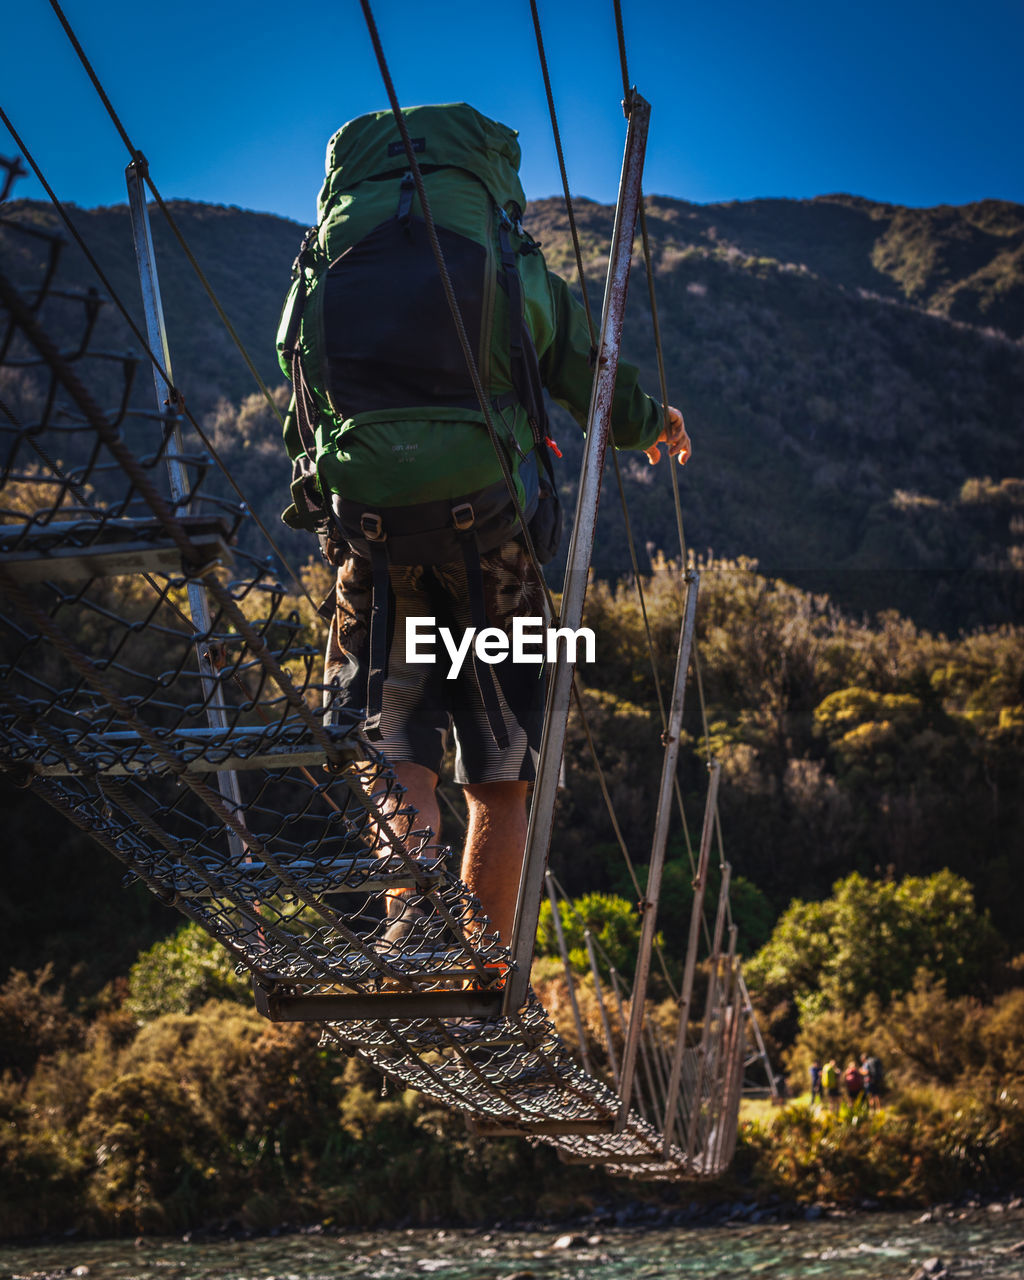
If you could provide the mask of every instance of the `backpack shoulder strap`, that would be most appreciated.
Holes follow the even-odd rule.
[[[511,376],[516,395],[527,412],[535,444],[539,449],[547,434],[547,416],[544,404],[539,363],[531,335],[525,321],[522,284],[517,261],[518,252],[512,246],[510,233],[514,225],[505,210],[497,207],[498,230],[502,272],[502,283],[507,293],[509,310],[510,356]],[[550,473],[550,460],[544,455]]]
[[[487,625],[483,580],[479,545],[475,530],[475,516],[471,504],[465,503],[453,509],[452,514],[465,567],[471,622],[478,636]],[[473,660],[475,674],[491,733],[500,751],[509,747],[509,736],[499,703],[497,680],[493,666],[483,664],[474,647]]]

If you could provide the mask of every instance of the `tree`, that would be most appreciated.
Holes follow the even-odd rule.
[[[632,904],[615,894],[589,893],[571,902],[559,901],[559,912],[571,966],[580,973],[589,972],[589,960],[586,948],[585,931],[591,932],[599,954],[603,952],[619,973],[631,978],[634,970],[642,919]],[[542,904],[537,939],[537,953],[543,955],[558,956],[558,948],[550,902],[545,900]]]
[[[943,982],[951,996],[976,992],[990,981],[1003,947],[986,913],[976,911],[971,885],[946,869],[927,877],[908,877],[901,882],[871,881],[856,872],[836,884],[832,898],[820,903],[793,902],[777,924],[767,945],[749,962],[746,970],[749,987],[770,1005],[789,1000],[799,1007],[802,1022],[828,1008],[853,1013],[872,995],[884,1004],[912,990],[919,970]]]

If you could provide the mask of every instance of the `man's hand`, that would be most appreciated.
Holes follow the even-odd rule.
[[[673,406],[668,406],[668,426],[663,430],[651,448],[644,451],[650,463],[655,464],[660,460],[659,444],[666,444],[669,456],[678,458],[680,465],[684,465],[691,456],[691,444],[681,412]]]

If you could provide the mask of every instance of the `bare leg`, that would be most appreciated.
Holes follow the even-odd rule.
[[[428,827],[433,831],[435,844],[439,835],[440,817],[436,794],[438,777],[433,771],[412,762],[402,761],[393,765],[396,779],[406,792],[401,801],[391,800],[383,808],[384,815],[390,819],[399,807],[411,806],[417,813],[411,820],[400,819],[395,823],[394,830],[411,852],[418,841],[412,840],[412,831]],[[387,914],[389,919],[394,919],[400,915],[403,907],[402,898],[417,891],[413,889],[392,889],[387,896]]]
[[[510,944],[526,842],[527,822],[526,799],[529,785],[525,782],[508,781],[465,785],[469,819],[461,872],[462,879],[476,896],[506,945]]]

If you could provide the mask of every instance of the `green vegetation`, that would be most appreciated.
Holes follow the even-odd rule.
[[[588,893],[571,903],[559,901],[559,916],[570,965],[580,975],[589,972],[590,964],[585,937],[586,930],[591,933],[596,952],[622,975],[632,978],[640,929],[640,918],[631,903],[615,895],[602,893]],[[536,951],[537,955],[558,956],[559,952],[551,905],[546,899],[541,905]]]
[[[869,1199],[891,1206],[932,1204],[974,1191],[1019,1185],[1021,1144],[1024,1139],[1024,1091],[1019,1081],[992,1097],[931,1087],[903,1090],[878,1113],[842,1108],[838,1115],[798,1103],[789,1105],[765,1121],[753,1121],[743,1127],[740,1155],[744,1170],[763,1194],[780,1194],[804,1203],[819,1201],[849,1203]]]
[[[887,1086],[878,1112],[843,1101],[835,1113],[802,1097],[769,1117],[759,1117],[744,1125],[743,1166],[763,1193],[773,1190],[804,1201],[871,1198],[890,1203],[932,1203],[970,1189],[1016,1186],[1022,1175],[1020,1159],[1024,1130],[1024,988],[1019,984],[1020,962],[1005,964],[1005,949],[987,917],[976,910],[969,883],[945,870],[930,876],[871,882],[855,873],[837,884],[832,898],[816,903],[794,902],[779,920],[768,943],[746,966],[746,976],[762,1023],[786,1066],[791,1095],[807,1094],[810,1063],[834,1058],[840,1066],[872,1053],[884,1063]]]
[[[993,201],[956,210],[904,210],[836,196],[698,207],[660,198],[647,203],[671,396],[685,408],[697,452],[680,479],[688,535],[704,548],[697,638],[708,722],[689,695],[678,776],[686,817],[670,838],[659,927],[670,957],[680,955],[692,898],[690,853],[698,841],[709,753],[721,761],[723,846],[734,865],[732,900],[753,993],[773,1051],[799,1092],[814,1054],[878,1053],[891,1084],[882,1113],[811,1111],[800,1101],[744,1128],[737,1174],[750,1188],[802,1199],[875,1197],[908,1204],[1021,1179],[1024,1038],[1023,923],[1016,905],[1024,816],[1024,473],[1017,430],[1024,382],[1022,210]],[[378,1097],[378,1079],[323,1049],[304,1028],[270,1026],[251,1013],[245,984],[213,946],[138,886],[122,887],[122,868],[34,799],[0,779],[9,853],[0,894],[0,1234],[58,1231],[162,1231],[220,1218],[258,1227],[317,1218],[368,1224],[406,1212],[410,1221],[567,1211],[606,1180],[600,1172],[567,1169],[524,1144],[476,1142],[414,1095]],[[650,801],[660,769],[660,713],[651,686],[646,631],[632,584],[615,582],[629,563],[614,497],[604,505],[586,620],[599,636],[598,664],[578,673],[599,759],[641,886],[652,833]],[[297,565],[314,545],[277,527],[288,481],[274,411],[260,398],[158,220],[155,230],[176,371],[186,398],[253,505]],[[602,945],[626,974],[638,926],[635,899],[574,712],[551,864]],[[181,204],[185,232],[268,378],[278,378],[270,339],[301,230],[275,217]],[[642,560],[654,662],[667,697],[683,605],[680,568],[651,549],[673,545],[676,515],[664,473],[629,454],[619,460]],[[137,295],[124,209],[76,212],[120,294]],[[580,1011],[594,1060],[601,1061],[601,1026],[576,914],[563,917],[581,982]],[[546,915],[534,983],[562,1029],[572,1026]],[[572,273],[564,214],[544,200],[529,222],[555,268]],[[644,290],[633,288],[624,346],[656,387]],[[581,201],[579,218],[591,280],[611,229],[610,210]],[[555,417],[564,478],[574,474],[581,450],[576,428]],[[4,401],[30,417],[32,389],[20,371],[4,376]],[[134,344],[122,321],[101,318],[96,346],[116,351]],[[10,213],[50,225],[49,210],[15,202]],[[92,282],[71,247],[65,284]],[[157,641],[143,630],[130,641],[139,666]],[[323,625],[295,598],[311,640]],[[315,596],[326,575],[313,564],[304,573]],[[113,380],[95,388],[100,400],[117,402]],[[137,403],[150,404],[147,379],[138,379]],[[63,336],[57,304],[43,318]]]
[[[723,556],[756,554],[762,566],[857,611],[897,607],[924,626],[947,631],[1008,621],[1024,610],[1023,469],[1017,435],[1024,375],[1024,219],[1020,207],[990,200],[956,209],[908,210],[841,195],[806,201],[766,200],[699,206],[661,197],[647,200],[670,399],[685,410],[695,445],[694,461],[679,475],[688,533]],[[279,446],[280,423],[260,394],[160,217],[153,220],[177,381],[255,510],[270,529],[286,504],[289,473]],[[174,214],[271,388],[280,382],[272,338],[302,228],[269,215],[175,201]],[[637,454],[619,460],[640,548],[672,546],[676,521],[668,486]],[[75,210],[76,219],[122,297],[135,307],[137,294],[126,209]],[[647,388],[658,387],[646,290],[638,278],[630,294],[624,337],[625,354],[641,365]],[[554,268],[571,277],[575,269],[560,201],[533,203],[527,219]],[[599,296],[613,211],[581,200],[578,218],[593,297]],[[630,568],[614,499],[598,533],[595,563],[611,579]],[[557,410],[553,434],[567,456],[559,468],[566,500],[571,507],[581,447],[577,426]],[[96,343],[108,351],[137,345],[111,307],[99,320]],[[88,266],[70,245],[61,268],[63,284],[93,285]],[[5,374],[4,399],[17,411],[28,394],[24,370]],[[56,215],[34,202],[13,202],[9,214],[52,227]],[[301,565],[313,543],[281,528],[277,538],[291,559]],[[53,304],[42,319],[71,343],[68,308]],[[0,243],[27,274],[31,252],[0,228]],[[96,394],[114,404],[119,371],[111,364]],[[138,378],[135,403],[152,407],[149,381]]]
[[[814,1114],[800,1102],[744,1126],[735,1177],[748,1190],[800,1199],[870,1196],[905,1204],[1019,1179],[1024,997],[1015,952],[1024,949],[1010,857],[1024,826],[1018,781],[1024,764],[1024,647],[1020,628],[991,628],[952,639],[922,631],[893,612],[870,624],[845,617],[829,600],[759,574],[752,562],[704,564],[698,630],[708,726],[690,698],[679,780],[689,827],[671,835],[660,929],[671,962],[681,957],[692,895],[689,852],[699,837],[709,747],[722,762],[721,814],[749,983],[774,1055],[799,1093],[814,1054],[879,1054],[890,1086],[883,1113]],[[39,859],[15,859],[6,885],[20,885],[22,908],[6,905],[7,945],[17,956],[35,957],[59,920],[69,932],[42,973],[22,960],[0,990],[0,1233],[176,1230],[202,1221],[231,1219],[255,1228],[311,1219],[352,1222],[417,1221],[570,1212],[607,1183],[601,1171],[564,1169],[549,1151],[474,1140],[416,1095],[378,1096],[379,1082],[365,1067],[320,1047],[308,1029],[266,1024],[252,1012],[246,984],[205,936],[166,913],[145,919],[112,860],[65,833],[46,813],[16,808],[12,832],[23,850],[40,843],[66,875],[28,881]],[[599,660],[583,693],[604,774],[641,880],[650,840],[649,796],[659,771],[659,714],[644,675],[646,636],[633,588],[597,583],[586,618],[600,636]],[[603,1062],[603,1031],[583,942],[583,920],[621,971],[628,974],[639,923],[635,900],[574,715],[553,846],[553,867],[575,902],[561,915],[580,980],[579,1009],[593,1062]],[[663,686],[668,683],[684,598],[679,573],[662,560],[645,586],[653,649]],[[547,913],[533,983],[567,1038],[574,1030]],[[124,957],[113,971],[106,951],[113,935]],[[719,887],[716,867],[707,890],[712,905]],[[123,923],[136,953],[124,956]],[[653,1015],[670,1024],[668,1001]],[[321,570],[306,575],[315,595]]]
[[[746,964],[748,983],[766,1001],[794,1001],[804,1022],[827,1009],[846,1015],[862,1010],[869,998],[887,1002],[912,990],[918,972],[923,970],[955,996],[992,988],[1003,945],[988,919],[975,910],[971,885],[947,870],[925,878],[907,877],[901,883],[869,881],[857,872],[836,884],[833,896],[822,903],[793,902],[778,922],[767,945]]]
[[[132,974],[147,1000],[147,1020],[141,1024],[128,1010],[139,991],[122,1004],[114,991],[87,1025],[68,1011],[60,993],[49,988],[45,972],[32,980],[16,971],[0,990],[0,1024],[6,1069],[0,1079],[0,1237],[77,1229],[96,1234],[171,1232],[206,1222],[230,1222],[255,1230],[315,1220],[364,1227],[403,1218],[410,1223],[573,1211],[596,1179],[587,1170],[569,1178],[550,1152],[533,1152],[521,1144],[475,1140],[445,1113],[409,1091],[382,1097],[379,1078],[363,1064],[318,1047],[318,1030],[294,1025],[270,1025],[244,1003],[213,999],[187,1013],[177,1011],[197,995],[193,972],[165,983],[166,1010],[158,1012],[149,975],[155,955]],[[160,953],[169,960],[196,952],[190,925]],[[21,1068],[8,1058],[11,1028],[17,1028]]]
[[[1024,631],[1016,627],[989,628],[952,639],[924,631],[891,611],[870,624],[841,614],[830,600],[760,574],[752,561],[703,564],[697,634],[708,713],[708,739],[694,697],[688,701],[680,776],[691,846],[696,844],[705,787],[707,749],[723,764],[721,808],[725,845],[738,875],[753,883],[779,913],[793,898],[825,898],[836,879],[855,869],[868,878],[926,875],[947,868],[971,881],[978,904],[1013,946],[1024,946],[1024,931],[1013,905],[1011,850],[1020,844],[1024,815],[1018,782],[1024,749]],[[660,768],[658,710],[650,699],[646,637],[633,587],[596,584],[589,597],[586,620],[599,637],[598,657],[584,699],[601,762],[633,860],[645,862],[653,821],[647,801]],[[581,727],[570,723],[566,791],[559,805],[553,857],[555,872],[572,895],[595,889],[635,897],[624,879]],[[664,563],[645,585],[653,648],[664,691],[669,684],[684,595],[678,573]],[[767,935],[754,914],[743,947],[748,956]],[[683,882],[690,864],[677,839],[668,862]]]
[[[172,936],[156,943],[139,957],[129,973],[125,1009],[142,1024],[166,1013],[193,1013],[212,999],[233,999],[245,1003],[250,991],[249,983],[235,973],[227,952],[196,924],[188,923]]]

